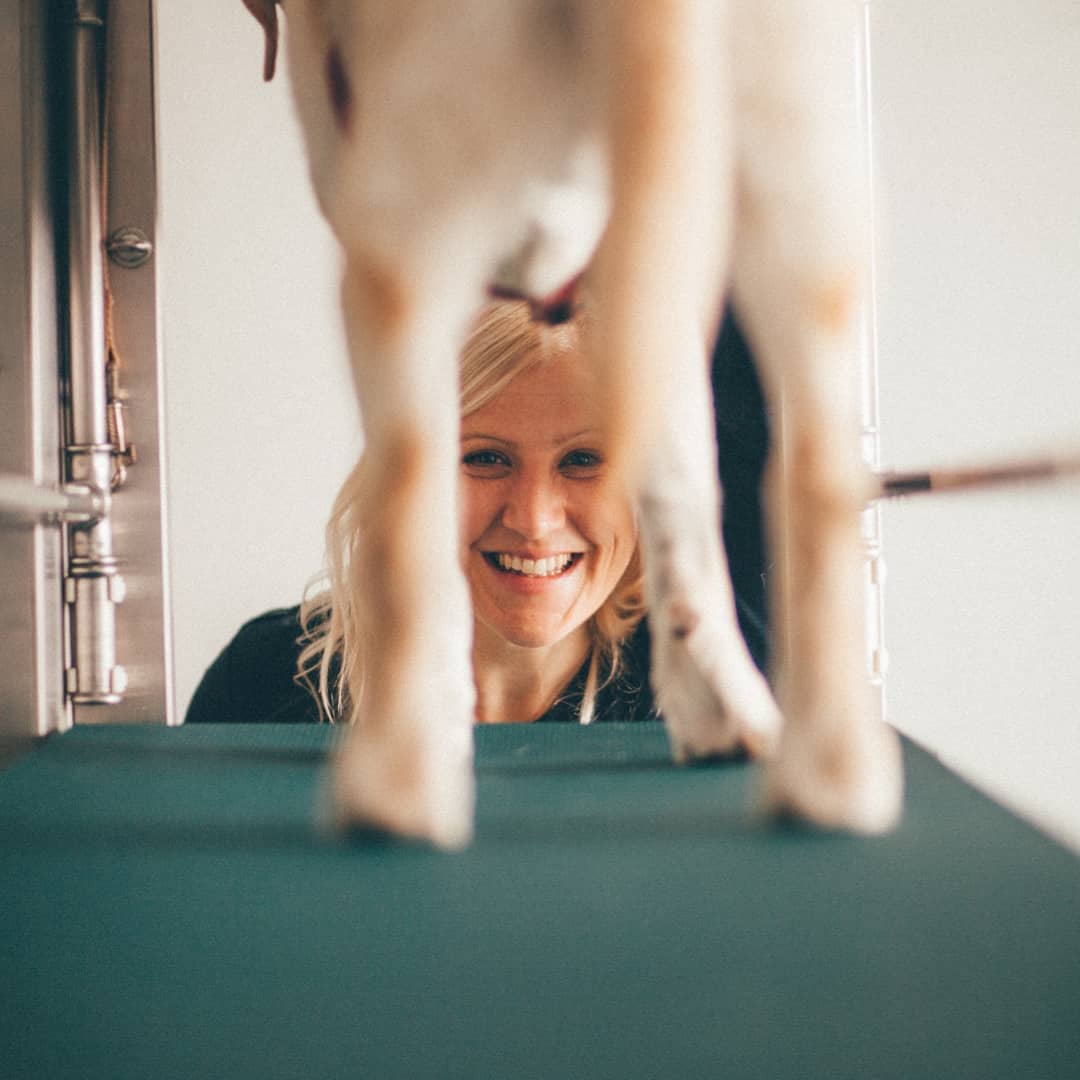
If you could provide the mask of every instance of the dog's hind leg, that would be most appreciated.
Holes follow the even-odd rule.
[[[876,718],[867,683],[860,514],[870,490],[859,448],[859,385],[854,332],[862,275],[858,190],[851,182],[857,137],[849,95],[851,17],[845,6],[775,0],[738,5],[740,42],[738,211],[734,277],[735,303],[755,353],[780,437],[768,468],[766,496],[770,538],[774,681],[785,722],[779,750],[766,769],[766,798],[771,808],[826,826],[871,833],[892,827],[901,809],[901,768],[895,734]]]
[[[353,722],[332,768],[333,809],[339,824],[371,827],[455,848],[471,839],[473,803],[472,740],[474,693],[471,675],[471,621],[467,587],[459,563],[456,503],[459,427],[456,346],[477,296],[464,279],[390,267],[350,251],[342,291],[347,333],[361,408],[366,443],[357,488],[345,497],[363,501],[351,509],[356,526],[345,576],[361,660],[346,674]]]
[[[766,754],[778,738],[779,714],[764,678],[755,667],[737,626],[733,593],[721,542],[716,450],[705,344],[718,302],[729,234],[731,138],[724,7],[709,0],[673,0],[651,5],[613,5],[617,37],[614,44],[612,215],[596,264],[599,351],[612,383],[614,445],[623,445],[624,459],[640,490],[641,529],[653,650],[651,679],[677,760],[736,753]]]
[[[775,449],[767,470],[766,501],[771,557],[770,590],[774,684],[785,721],[778,750],[766,768],[767,807],[825,826],[870,833],[883,831],[895,824],[901,805],[901,767],[894,733],[878,720],[869,694],[864,617],[864,561],[859,516],[869,489],[859,456],[857,417],[844,384],[858,375],[848,361],[845,327],[852,309],[852,277],[822,268],[820,274],[789,280],[786,275],[767,277],[741,292],[741,313],[770,386],[775,416],[782,416],[782,446]]]

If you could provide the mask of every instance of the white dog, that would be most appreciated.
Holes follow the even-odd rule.
[[[284,0],[291,78],[318,199],[344,250],[343,307],[370,468],[368,531],[351,564],[380,633],[367,655],[363,686],[351,686],[355,722],[335,762],[333,790],[339,817],[453,847],[469,842],[473,812],[469,596],[457,561],[458,347],[489,284],[499,275],[542,304],[585,268],[598,315],[594,353],[608,386],[610,454],[637,484],[654,653],[652,681],[678,759],[747,750],[772,756],[765,773],[768,804],[825,826],[875,833],[893,825],[900,811],[902,782],[896,738],[873,715],[866,686],[859,514],[869,490],[858,448],[858,382],[851,339],[862,275],[849,168],[851,127],[842,114],[850,72],[832,46],[851,24],[851,0]],[[774,565],[773,619],[779,711],[740,638],[721,540],[706,345],[725,289],[730,287],[784,435],[769,471],[767,502]],[[267,32],[266,78],[273,74],[278,32],[275,0],[244,0]]]

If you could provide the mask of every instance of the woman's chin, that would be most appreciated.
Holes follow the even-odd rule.
[[[580,627],[569,627],[560,620],[516,620],[507,618],[505,612],[487,612],[476,610],[477,621],[503,642],[516,648],[528,650],[537,650],[546,649],[556,645]]]

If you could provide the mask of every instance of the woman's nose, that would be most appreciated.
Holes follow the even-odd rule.
[[[502,514],[502,524],[528,540],[540,539],[561,528],[565,522],[565,508],[563,496],[557,483],[535,478],[521,477],[510,486]]]

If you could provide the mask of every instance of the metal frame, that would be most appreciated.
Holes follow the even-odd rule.
[[[878,371],[879,365],[877,320],[877,267],[873,108],[871,50],[871,0],[857,0],[855,43],[856,67],[856,98],[862,155],[863,182],[868,213],[866,225],[866,257],[867,275],[862,291],[864,298],[860,313],[860,334],[862,445],[864,460],[876,474],[882,468]],[[875,500],[863,511],[861,520],[867,572],[865,585],[868,676],[876,697],[880,714],[884,719],[887,708],[885,684],[888,662],[885,640],[885,567],[882,551],[882,517],[880,505]]]
[[[56,253],[58,163],[54,139],[56,96],[45,92],[49,53],[54,47],[45,3],[0,0],[0,167],[0,248],[6,253],[0,271],[0,470],[52,489],[60,480],[60,344],[58,331]],[[6,739],[44,734],[70,726],[73,714],[63,695],[64,654],[62,604],[63,555],[61,529],[45,524],[20,525],[0,518],[0,732]]]
[[[157,163],[154,10],[153,0],[108,0],[105,35],[107,90],[106,138],[107,202],[103,234],[110,261],[103,267],[112,297],[112,333],[119,361],[115,387],[105,387],[113,418],[110,436],[115,448],[117,416],[125,433],[121,440],[133,442],[138,456],[113,494],[111,515],[114,549],[125,584],[123,601],[116,613],[116,658],[127,674],[123,700],[107,706],[75,705],[75,721],[180,723],[174,707],[169,563],[168,558],[164,411],[157,264],[158,182]],[[114,455],[114,467],[125,467]]]
[[[0,145],[14,149],[0,160],[0,241],[9,256],[0,270],[0,321],[8,338],[0,346],[0,656],[0,736],[37,736],[82,722],[174,722],[169,586],[165,521],[162,384],[154,243],[157,220],[153,0],[0,0]]]

